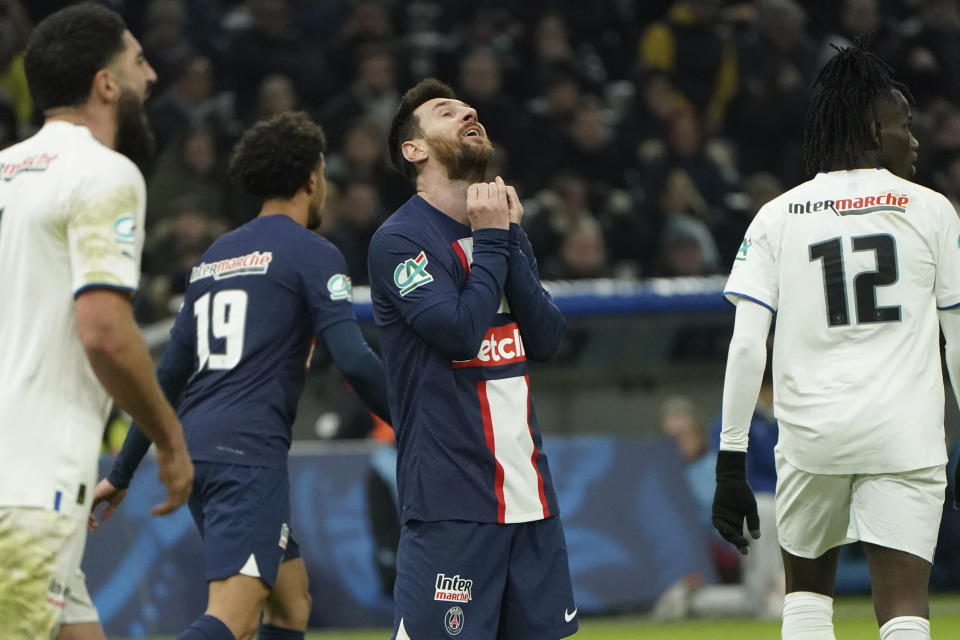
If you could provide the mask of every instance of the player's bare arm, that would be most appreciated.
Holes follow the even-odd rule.
[[[81,292],[76,301],[78,334],[93,369],[104,388],[126,412],[130,414],[155,443],[159,478],[167,488],[167,500],[150,510],[153,515],[163,515],[173,511],[187,501],[193,481],[193,466],[188,455],[182,429],[172,408],[165,398],[153,373],[153,363],[135,322],[127,293],[108,289],[94,288]]]

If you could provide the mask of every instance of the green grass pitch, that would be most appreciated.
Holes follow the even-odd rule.
[[[777,640],[780,636],[778,622],[766,622],[747,620],[699,620],[676,623],[654,623],[642,617],[607,618],[586,618],[581,620],[580,631],[571,638],[578,640]],[[835,606],[835,627],[838,640],[877,640],[878,632],[869,598],[845,598],[837,599]],[[932,637],[936,639],[960,638],[960,594],[935,595],[931,600]],[[334,630],[308,633],[307,640],[388,640],[391,633],[387,628],[361,631]]]

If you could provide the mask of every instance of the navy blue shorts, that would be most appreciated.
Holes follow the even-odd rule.
[[[195,523],[203,540],[205,575],[207,581],[225,579],[238,574],[258,577],[272,589],[281,563],[300,557],[299,547],[289,534],[289,485],[286,471],[263,467],[204,462],[195,462],[195,480],[188,504]]]
[[[409,522],[402,527],[397,559],[397,576],[394,592],[395,605],[394,640],[432,640],[455,637],[460,640],[554,640],[571,635],[578,630],[577,609],[573,597],[565,540],[559,517],[514,524],[477,523],[461,521]]]

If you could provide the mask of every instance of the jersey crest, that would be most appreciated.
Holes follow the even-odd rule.
[[[394,273],[394,283],[398,288],[401,296],[405,296],[412,291],[421,286],[433,281],[432,275],[427,272],[426,268],[429,263],[424,251],[421,251],[416,258],[408,259],[396,266]]]
[[[352,292],[352,282],[350,277],[345,274],[339,273],[330,277],[327,282],[327,288],[330,295],[330,299],[334,301],[341,300],[350,300]]]

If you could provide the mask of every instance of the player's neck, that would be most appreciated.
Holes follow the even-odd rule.
[[[465,181],[451,180],[444,175],[431,174],[424,174],[420,175],[417,182],[417,194],[438,210],[464,225],[469,225],[469,219],[467,215],[467,191],[469,184]]]
[[[875,169],[883,164],[880,159],[876,154],[868,154],[858,158],[844,166],[836,165],[829,169],[829,171],[849,171],[863,169]]]
[[[262,207],[258,217],[265,217],[273,215],[284,215],[292,219],[301,226],[306,227],[307,220],[308,206],[306,202],[300,202],[296,197],[292,199],[280,199],[278,198],[266,200]]]
[[[60,107],[47,110],[45,122],[53,122],[58,121],[85,126],[97,140],[111,149],[116,149],[116,140],[117,126],[116,117],[105,109],[87,104],[79,107]]]

